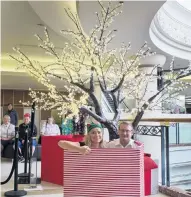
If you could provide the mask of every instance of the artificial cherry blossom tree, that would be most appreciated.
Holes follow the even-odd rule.
[[[122,44],[120,48],[111,49],[111,44],[115,36],[117,29],[112,29],[111,25],[117,15],[121,13],[123,2],[105,2],[98,1],[100,8],[100,12],[96,12],[97,19],[97,23],[88,35],[82,29],[77,13],[72,13],[69,9],[65,9],[68,16],[75,25],[77,30],[75,31],[69,29],[60,31],[67,36],[72,37],[72,41],[64,45],[62,50],[58,50],[51,41],[47,27],[41,24],[44,29],[45,38],[39,35],[35,35],[39,42],[38,46],[53,58],[53,62],[46,65],[42,64],[38,61],[30,59],[22,50],[16,47],[14,49],[20,56],[10,56],[18,62],[18,68],[24,68],[31,76],[35,78],[48,89],[48,93],[30,90],[30,95],[32,98],[32,102],[36,102],[37,106],[46,110],[57,109],[59,114],[67,114],[68,111],[72,112],[70,116],[76,115],[80,111],[89,115],[104,125],[108,129],[111,139],[117,138],[117,125],[121,115],[120,104],[126,99],[135,99],[137,103],[136,109],[133,110],[136,115],[133,123],[136,128],[146,109],[150,109],[170,97],[174,97],[178,93],[187,88],[190,84],[181,81],[182,78],[191,74],[191,64],[187,68],[175,73],[173,69],[174,59],[173,59],[170,67],[171,71],[171,78],[164,81],[163,87],[154,93],[149,99],[145,99],[145,95],[150,91],[148,88],[150,81],[157,78],[154,72],[159,65],[154,65],[150,73],[140,69],[140,60],[155,54],[148,47],[146,42],[135,55],[128,55],[131,47],[130,42],[128,45]],[[99,85],[102,93],[107,94],[111,97],[114,105],[114,115],[112,120],[108,120],[104,115],[103,111],[95,92],[95,83]],[[51,81],[55,78],[63,82],[64,92],[59,90]],[[91,99],[95,109],[95,113],[88,108],[87,99]],[[76,98],[77,94],[81,97]]]

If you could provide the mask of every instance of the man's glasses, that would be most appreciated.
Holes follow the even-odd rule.
[[[132,132],[134,131],[130,130],[120,129],[121,132]]]

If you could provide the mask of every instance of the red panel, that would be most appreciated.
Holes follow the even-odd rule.
[[[151,195],[151,170],[146,170],[148,171],[144,171],[144,179],[145,181],[144,180],[145,184],[145,196],[150,195]]]
[[[150,157],[151,155],[147,153],[145,153],[144,156],[144,170],[146,171],[158,168],[158,166]]]
[[[81,136],[75,137],[75,140],[73,139],[72,135],[68,136],[60,135],[62,136],[43,136],[42,139],[42,150],[41,155],[42,153],[41,160],[41,177],[42,181],[50,182],[55,184],[62,185],[63,185],[63,150],[58,146],[58,142],[61,140],[75,141],[81,141],[82,139],[82,137]]]

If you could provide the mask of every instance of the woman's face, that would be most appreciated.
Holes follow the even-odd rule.
[[[102,140],[102,134],[101,129],[97,128],[92,129],[89,133],[91,142],[92,143],[100,143]]]
[[[53,118],[48,118],[48,122],[49,124],[53,124]]]

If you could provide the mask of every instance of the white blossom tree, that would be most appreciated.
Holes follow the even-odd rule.
[[[45,38],[39,35],[35,35],[40,43],[37,45],[53,58],[53,63],[45,65],[37,61],[31,59],[20,49],[16,47],[14,49],[20,56],[10,56],[18,62],[18,68],[24,68],[31,76],[35,78],[48,89],[48,93],[30,90],[31,101],[36,103],[38,107],[47,110],[56,108],[60,114],[67,114],[68,111],[72,111],[71,116],[75,115],[80,111],[88,114],[101,123],[108,129],[111,139],[117,138],[117,124],[120,119],[121,110],[119,105],[126,99],[135,99],[137,103],[136,116],[133,123],[136,128],[146,109],[150,109],[160,103],[164,100],[168,99],[169,95],[174,96],[191,84],[181,81],[182,78],[191,74],[191,64],[187,68],[175,73],[173,70],[174,58],[170,67],[171,71],[171,78],[164,81],[163,87],[154,93],[149,99],[145,99],[145,94],[151,91],[147,88],[150,81],[157,78],[154,72],[159,65],[155,65],[150,73],[140,69],[140,60],[149,56],[155,55],[147,45],[146,42],[135,55],[128,55],[131,46],[130,42],[128,45],[122,44],[120,48],[112,49],[110,45],[115,36],[117,30],[111,28],[114,18],[121,13],[123,2],[104,2],[98,1],[100,8],[100,12],[96,12],[97,19],[97,23],[88,35],[83,31],[77,13],[72,13],[69,9],[65,9],[68,16],[75,25],[77,30],[75,31],[69,29],[60,31],[67,36],[71,36],[73,40],[69,43],[65,43],[62,50],[58,50],[51,41],[48,30],[45,26],[41,24],[44,29]],[[102,108],[95,93],[95,82],[99,84],[102,93],[110,95],[114,105],[114,115],[112,120],[108,120],[104,115]],[[65,89],[64,93],[55,86],[52,81],[53,78],[59,79]],[[87,99],[90,98],[95,108],[95,113],[87,107]],[[75,96],[80,94],[80,99]]]

